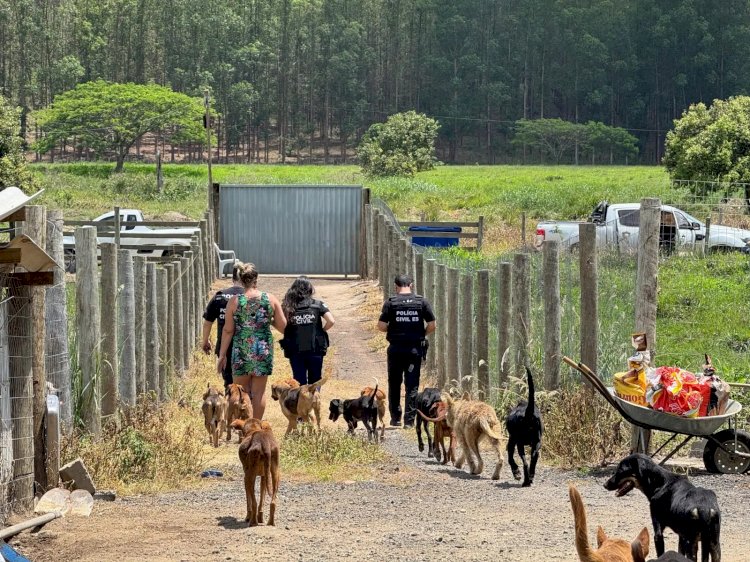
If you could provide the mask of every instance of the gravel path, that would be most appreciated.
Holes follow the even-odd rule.
[[[534,486],[521,489],[505,463],[499,482],[492,481],[490,467],[478,478],[439,464],[418,451],[413,433],[388,429],[384,446],[394,457],[371,481],[334,483],[295,483],[282,480],[276,527],[248,528],[243,520],[245,499],[239,468],[206,489],[124,499],[113,503],[98,503],[91,518],[57,520],[35,535],[22,535],[15,543],[35,562],[67,560],[95,561],[164,560],[176,561],[211,560],[316,561],[345,560],[397,561],[440,560],[483,561],[576,561],[567,485],[576,482],[587,508],[592,542],[597,525],[602,525],[610,535],[632,540],[644,525],[651,531],[646,500],[638,491],[619,499],[601,487],[610,471],[587,474],[548,468],[542,459]],[[371,352],[356,313],[363,286],[349,281],[318,282],[318,288],[338,318],[337,337],[347,334],[345,348],[337,352],[337,376],[359,387],[384,370],[383,358]],[[745,527],[750,514],[750,480],[745,476],[695,474],[692,481],[715,490],[723,510],[722,545],[724,562],[749,560],[750,540]],[[676,536],[667,534],[667,547],[676,549]],[[486,464],[495,463],[490,451],[484,454]]]

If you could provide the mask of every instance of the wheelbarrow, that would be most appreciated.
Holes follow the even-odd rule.
[[[738,401],[730,399],[724,414],[706,417],[687,418],[655,410],[623,400],[616,395],[612,387],[606,387],[599,377],[584,364],[563,356],[564,362],[581,373],[596,391],[628,422],[640,429],[639,442],[645,443],[644,429],[671,433],[669,439],[650,455],[653,459],[664,450],[666,456],[658,463],[662,465],[673,456],[694,438],[705,438],[706,443],[703,453],[703,462],[708,471],[714,473],[734,474],[747,472],[750,468],[750,433],[736,429],[736,417],[743,407]],[[666,449],[680,436],[685,437],[669,451]],[[726,423],[728,428],[720,429]]]

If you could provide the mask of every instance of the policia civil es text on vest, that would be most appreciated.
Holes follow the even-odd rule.
[[[378,323],[378,330],[386,332],[389,345],[387,354],[388,376],[388,398],[392,426],[400,425],[402,412],[400,400],[401,384],[405,385],[405,400],[404,427],[413,427],[416,415],[416,399],[419,387],[421,362],[426,355],[427,347],[426,335],[435,331],[436,327],[435,317],[430,303],[424,297],[414,294],[412,287],[412,279],[407,275],[397,275],[395,279],[396,294],[385,301]]]

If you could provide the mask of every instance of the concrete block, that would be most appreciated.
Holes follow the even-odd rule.
[[[92,495],[96,493],[96,490],[93,482],[88,472],[83,463],[82,459],[78,458],[62,467],[60,470],[60,476],[63,482],[73,481],[73,490],[80,489],[88,491]]]

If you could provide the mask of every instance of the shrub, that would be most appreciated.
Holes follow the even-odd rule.
[[[385,123],[376,123],[369,128],[357,150],[357,154],[364,173],[371,176],[412,176],[418,172],[432,169],[438,161],[435,156],[435,141],[439,127],[438,121],[413,111],[391,115]]]

